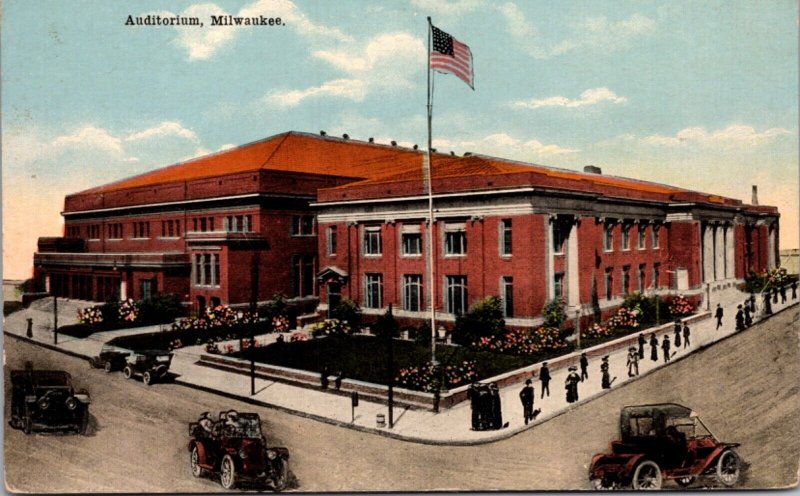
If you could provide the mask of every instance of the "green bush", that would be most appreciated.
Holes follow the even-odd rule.
[[[399,326],[396,320],[390,310],[387,310],[385,314],[381,315],[377,320],[374,327],[376,335],[382,337],[399,337]]]
[[[360,306],[353,300],[346,298],[345,297],[333,311],[333,317],[338,320],[346,323],[351,329],[355,330],[359,329],[362,318],[362,314]]]
[[[556,298],[546,302],[542,309],[542,313],[544,321],[543,326],[560,329],[567,317],[566,312],[566,304],[564,300],[560,298]]]
[[[497,296],[490,296],[475,303],[466,314],[461,315],[456,318],[454,334],[454,339],[457,343],[467,345],[474,343],[482,337],[489,337],[502,336],[505,332],[505,321],[503,317],[502,302]]]
[[[23,281],[16,286],[16,290],[18,294],[33,293],[43,291],[43,289],[38,287],[36,280],[32,278],[30,278]]]

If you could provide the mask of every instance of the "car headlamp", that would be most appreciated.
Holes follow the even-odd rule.
[[[46,410],[50,407],[50,402],[48,398],[47,397],[43,397],[39,399],[37,403],[38,407],[42,410]]]
[[[246,453],[245,449],[240,449],[238,453],[239,457],[244,460],[245,459],[247,458],[247,451]]]
[[[78,407],[78,401],[73,395],[66,400],[65,405],[69,410],[74,410]]]
[[[267,450],[266,452],[268,460],[274,460],[276,457],[277,459],[277,452],[276,452],[273,450]]]

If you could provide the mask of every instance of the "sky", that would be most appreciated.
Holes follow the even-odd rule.
[[[303,1],[298,0],[136,1],[3,1],[1,50],[3,278],[30,278],[37,237],[62,235],[64,195],[293,129],[404,144],[426,144],[426,91],[427,15],[440,28],[470,46],[474,59],[474,91],[453,75],[434,74],[433,145],[441,151],[474,152],[576,170],[593,163],[609,174],[654,181],[749,201],[752,185],[758,185],[759,203],[778,206],[781,214],[780,248],[798,248],[798,6],[794,0],[654,1],[491,1],[487,0]],[[126,18],[149,15],[199,17],[204,26],[125,26]],[[281,17],[281,26],[211,27],[210,15]]]

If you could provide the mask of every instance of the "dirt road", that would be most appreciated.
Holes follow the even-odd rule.
[[[221,490],[216,481],[191,478],[186,450],[187,424],[202,412],[233,408],[259,412],[265,421],[265,433],[270,440],[290,448],[290,465],[295,478],[294,491],[415,491],[435,489],[491,489],[524,490],[549,489],[588,489],[587,466],[593,453],[605,450],[617,431],[617,415],[621,406],[640,403],[675,402],[693,407],[720,439],[743,443],[739,451],[746,465],[740,488],[783,487],[796,484],[800,447],[800,358],[798,338],[800,312],[793,308],[762,324],[707,349],[508,440],[476,447],[444,447],[417,445],[352,431],[165,383],[148,388],[139,382],[126,381],[119,375],[88,369],[87,362],[5,338],[7,367],[20,369],[28,358],[39,368],[57,368],[71,371],[78,386],[91,389],[93,422],[88,436],[30,435],[5,427],[6,483],[11,490],[30,492],[209,492]],[[553,394],[563,394],[554,387]]]

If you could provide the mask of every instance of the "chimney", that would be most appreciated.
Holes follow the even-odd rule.
[[[322,136],[326,136],[327,133],[324,130],[320,130],[319,134]]]
[[[758,205],[758,194],[757,185],[752,185],[752,195],[751,204],[754,205]]]
[[[586,173],[601,175],[603,173],[602,172],[601,168],[593,165],[586,165],[583,170]]]

